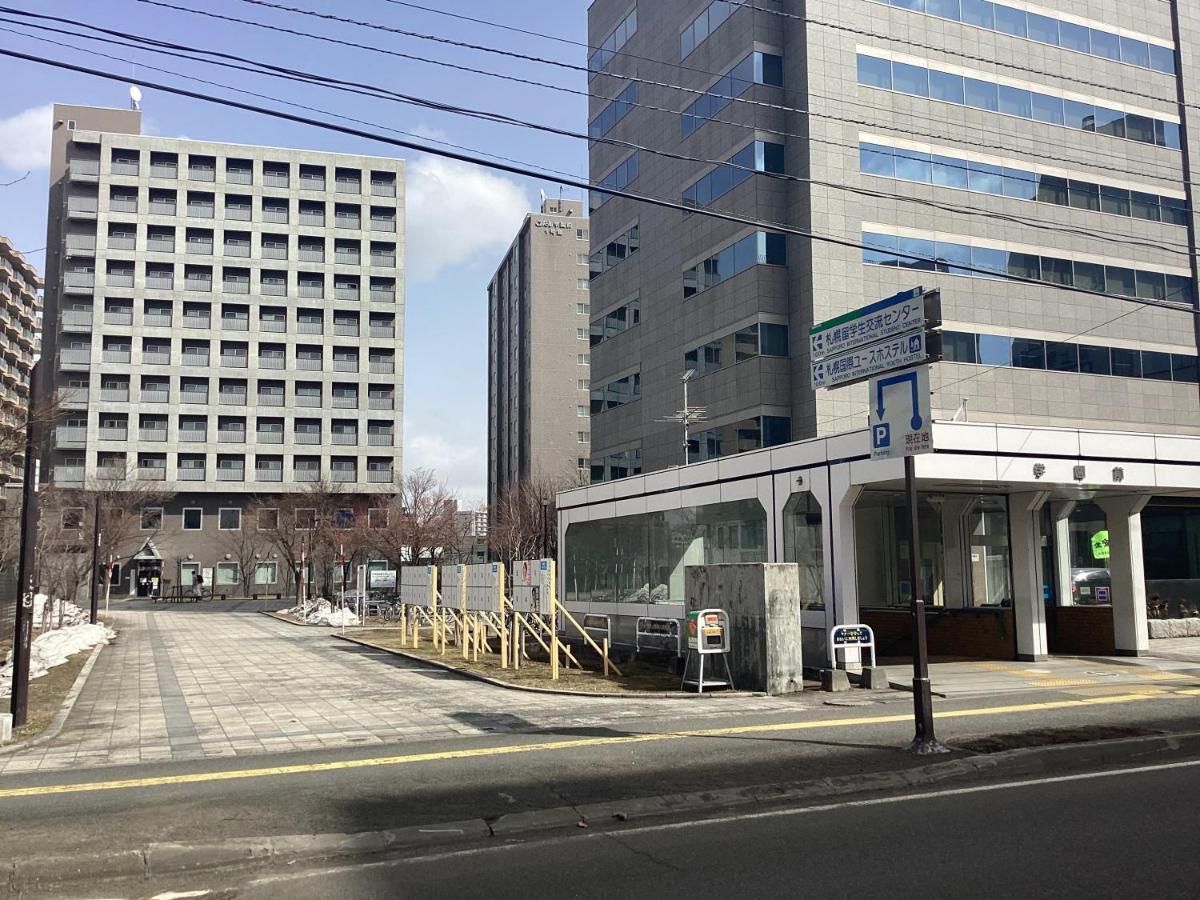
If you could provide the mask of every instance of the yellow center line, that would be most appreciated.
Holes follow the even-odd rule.
[[[898,714],[749,725],[657,733],[568,739],[527,744],[471,748],[379,757],[137,778],[0,789],[0,799],[75,793],[108,791],[206,783],[434,762],[498,757],[687,739],[722,737],[912,722],[912,714]],[[940,711],[935,714],[937,720],[973,717],[983,717],[1126,703],[1174,697],[1200,696],[1200,688],[1163,693],[1127,693],[1077,699]]]

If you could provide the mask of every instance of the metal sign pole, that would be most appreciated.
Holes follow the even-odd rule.
[[[926,633],[925,606],[922,594],[920,576],[920,533],[918,499],[915,475],[915,461],[913,456],[907,454],[904,458],[906,494],[909,510],[909,546],[911,605],[913,621],[913,685],[915,736],[910,749],[919,754],[940,753],[946,750],[935,737]]]
[[[16,614],[13,644],[11,710],[13,718],[13,728],[19,728],[27,722],[29,674],[32,636],[34,594],[37,582],[35,560],[39,516],[37,491],[38,457],[41,447],[41,427],[38,422],[43,374],[47,363],[39,361],[33,365],[29,397],[26,433],[18,576],[19,601],[16,605]]]
[[[98,492],[94,495],[94,514],[93,537],[94,535],[92,566],[92,575],[90,589],[90,624],[96,624],[98,617],[98,592],[100,577],[100,549],[102,538],[100,527],[100,496]]]

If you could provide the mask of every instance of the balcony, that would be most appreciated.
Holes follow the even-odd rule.
[[[207,329],[211,327],[211,318],[209,314],[201,314],[185,312],[182,319],[184,328],[192,328]]]
[[[140,401],[143,403],[170,403],[170,391],[168,386],[149,386],[143,385],[140,392]]]
[[[373,360],[370,361],[369,368],[370,373],[375,374],[394,374],[395,366],[393,360]]]
[[[261,369],[274,369],[281,370],[286,368],[286,359],[284,354],[281,353],[277,354],[260,354],[258,358],[258,367]]]
[[[218,443],[246,443],[246,431],[243,429],[218,429]]]
[[[259,407],[283,407],[285,404],[285,397],[282,392],[276,393],[260,393],[256,396]]]
[[[211,278],[203,278],[187,277],[185,280],[185,289],[191,291],[211,292],[212,288],[212,283]]]
[[[371,220],[371,230],[377,232],[396,233],[396,218],[373,217]]]
[[[60,323],[65,328],[80,328],[91,329],[93,322],[93,314],[92,310],[64,310],[60,316]]]
[[[326,180],[324,175],[304,174],[302,172],[299,176],[299,181],[298,186],[300,190],[322,192],[326,191]]]
[[[368,446],[385,447],[389,447],[394,446],[394,435],[390,432],[368,432]]]
[[[359,337],[359,326],[357,322],[339,322],[335,321],[334,326],[334,334],[340,336]]]
[[[190,181],[209,182],[215,182],[215,169],[208,166],[189,166],[188,176]]]
[[[106,286],[111,287],[130,288],[134,286],[134,274],[132,270],[126,270],[118,271],[114,270],[107,273],[106,278]]]
[[[303,226],[321,227],[325,227],[325,215],[321,213],[302,211],[299,214],[299,224]]]
[[[248,356],[244,354],[234,354],[222,353],[220,357],[220,362],[223,367],[244,368],[248,368]]]
[[[330,481],[333,483],[352,483],[357,481],[357,475],[355,470],[351,469],[332,469],[330,475]]]
[[[136,195],[130,196],[110,195],[109,207],[111,212],[136,214],[138,210],[138,200]],[[96,201],[91,202],[92,209],[89,217],[86,203],[83,209],[76,211],[74,208],[77,204],[69,204],[68,213],[72,215],[82,214],[84,218],[94,218],[96,210]]]
[[[113,441],[128,441],[128,429],[124,426],[107,426],[101,425],[98,431],[98,436],[100,440]]]
[[[266,223],[287,224],[289,220],[288,208],[283,207],[264,206],[262,210],[263,220]]]
[[[208,395],[207,391],[181,390],[181,402],[185,404],[208,404]]]
[[[88,404],[87,389],[67,387],[57,389],[56,395],[58,406],[65,410],[86,409]],[[14,397],[13,392],[9,392],[9,397]]]
[[[281,430],[268,431],[260,430],[256,432],[256,442],[259,444],[282,444],[284,441],[284,436]]]
[[[217,469],[217,481],[232,482],[239,482],[244,481],[244,467],[233,468],[233,467],[219,467]]]
[[[295,432],[293,442],[298,445],[319,445],[321,442],[321,436],[320,432]]]
[[[187,215],[192,218],[203,219],[211,219],[215,218],[215,205],[211,203],[195,203],[189,202],[187,206]]]
[[[322,320],[299,319],[297,323],[297,331],[300,334],[313,335],[322,335],[324,332]]]
[[[85,219],[95,219],[98,212],[98,202],[97,198],[77,197],[70,197],[67,204],[67,213],[69,217]],[[117,206],[118,198],[113,198],[110,202],[110,208],[114,211],[123,211],[136,212],[136,199],[132,203],[132,209],[122,209]]]
[[[393,253],[380,253],[372,252],[371,257],[371,265],[377,267],[382,267],[395,268],[397,256]]]
[[[105,310],[104,315],[104,322],[106,325],[127,326],[132,326],[133,322],[133,314],[131,310],[127,311],[123,310]]]
[[[333,361],[333,371],[338,372],[357,373],[359,368],[357,359],[335,358]]]
[[[282,468],[262,468],[256,467],[255,474],[256,481],[261,482],[282,482],[283,478]]]
[[[322,408],[322,399],[320,395],[304,394],[297,394],[294,400],[295,406],[307,408]]]
[[[370,298],[372,301],[387,302],[395,302],[395,288],[380,288],[372,287],[370,290]]]
[[[88,272],[68,271],[63,274],[63,284],[65,289],[81,289],[89,291],[93,290],[95,286],[95,276],[94,272]]]
[[[142,352],[142,363],[145,365],[162,365],[167,366],[171,364],[171,353],[169,349],[159,349],[155,348],[149,349],[144,348]]]
[[[322,282],[310,282],[300,281],[298,288],[298,294],[300,298],[315,299],[322,299],[324,296],[324,286]]]
[[[131,360],[131,351],[128,349],[104,349],[102,352],[102,362],[108,364],[128,364]]]
[[[82,157],[70,159],[68,163],[68,169],[71,177],[84,176],[89,180],[94,180],[100,175],[100,163],[98,159],[82,158]]]
[[[227,168],[226,173],[226,182],[230,184],[240,184],[247,185],[253,183],[253,174],[252,169],[246,168]]]
[[[296,367],[298,370],[311,371],[320,371],[322,368],[322,361],[320,357],[297,356],[296,361]]]
[[[204,443],[207,439],[207,430],[204,428],[195,428],[184,426],[180,426],[178,434],[178,438],[179,442],[194,443]]]
[[[325,252],[323,247],[314,247],[301,245],[298,252],[300,262],[309,262],[324,263],[325,259]]]
[[[124,463],[115,464],[108,463],[98,466],[96,474],[98,479],[104,481],[125,481],[127,473]]]
[[[178,168],[176,164],[158,163],[152,162],[150,168],[150,176],[156,178],[165,178],[175,180],[178,178]]]
[[[396,197],[396,186],[394,181],[388,181],[384,182],[372,180],[371,185],[371,195],[382,197]]]
[[[87,428],[84,426],[71,426],[61,425],[56,428],[55,438],[56,446],[61,447],[66,447],[86,444],[87,436]]]
[[[393,397],[379,396],[370,396],[368,403],[368,408],[372,410],[394,410],[395,406],[395,402]]]
[[[89,256],[94,255],[97,245],[96,235],[92,234],[79,234],[67,233],[65,245],[68,256],[78,255]],[[134,249],[134,247],[114,247],[110,237],[109,244],[109,249]]]
[[[284,260],[288,259],[288,252],[286,244],[269,243],[263,242],[261,246],[261,255],[263,259],[273,259]]]
[[[345,194],[361,194],[361,180],[341,177],[337,177],[335,184],[335,192]]]
[[[224,254],[226,257],[249,258],[251,255],[251,248],[249,242],[243,241],[229,241],[227,240],[224,245]],[[227,215],[227,218],[238,218],[236,217],[231,217]]]
[[[264,280],[260,282],[260,289],[262,295],[269,296],[286,296],[287,290],[285,281],[270,281]]]
[[[335,263],[341,265],[352,265],[356,266],[360,264],[361,254],[358,250],[342,250],[340,249],[335,251]]]
[[[99,393],[99,400],[102,402],[130,402],[130,391],[127,386],[119,387],[109,387],[101,386]],[[145,393],[143,390],[143,399]]]
[[[175,247],[175,242],[173,238],[164,238],[151,236],[147,240],[146,250],[151,252],[174,253]]]
[[[259,328],[259,332],[278,333],[286,333],[287,329],[287,324],[285,319],[280,318],[278,319],[260,319]]]
[[[152,271],[146,273],[146,288],[160,290],[173,290],[174,286],[174,277],[173,272],[166,272]]]
[[[290,183],[290,178],[288,173],[284,172],[265,170],[263,177],[263,185],[269,187],[284,188],[288,188]]]
[[[250,284],[248,278],[223,278],[222,288],[223,292],[231,294],[250,294]]]
[[[206,473],[205,468],[201,467],[198,468],[181,466],[177,471],[177,478],[181,481],[206,481]]]
[[[383,483],[391,483],[393,480],[393,472],[389,469],[368,469],[367,474],[367,482],[376,484]]]
[[[236,392],[238,391],[220,391],[218,397],[218,402],[220,405],[237,406],[246,406],[248,395],[246,391]]]
[[[137,476],[138,480],[147,481],[162,481],[166,480],[166,469],[165,464],[147,466],[139,465]]]
[[[55,465],[53,472],[53,480],[55,484],[78,484],[84,481],[85,470],[84,466],[62,465]]]
[[[194,255],[199,255],[212,256],[214,244],[212,238],[204,239],[188,238],[186,246],[186,253]]]
[[[332,398],[332,407],[339,409],[358,409],[358,399],[357,395],[344,395],[334,394]]]
[[[168,430],[165,424],[161,426],[147,427],[139,427],[139,440],[153,442],[166,442],[168,435]]]
[[[188,366],[207,367],[209,364],[209,354],[206,352],[200,352],[185,350],[182,354],[182,364]]]
[[[342,432],[334,431],[331,436],[332,444],[344,446],[356,446],[358,442],[357,432]]]
[[[143,325],[150,327],[170,327],[174,318],[170,312],[145,312],[143,315]]]
[[[113,158],[111,165],[111,171],[113,175],[128,176],[138,176],[140,171],[139,159],[135,158],[121,159],[123,158]]]
[[[300,483],[310,483],[320,481],[320,473],[319,469],[295,469],[293,475],[293,481]]]
[[[394,325],[370,325],[370,337],[377,338],[394,339],[396,336],[396,331]]]
[[[356,301],[359,299],[359,289],[357,285],[339,284],[335,284],[334,295],[335,300]]]
[[[152,200],[149,203],[149,211],[150,215],[168,216],[172,217],[176,215],[177,205],[174,201]],[[128,210],[132,212],[137,210]]]
[[[361,216],[348,215],[342,214],[337,214],[335,224],[338,229],[360,230],[361,226]]]

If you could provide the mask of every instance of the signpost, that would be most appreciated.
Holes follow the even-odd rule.
[[[940,294],[918,287],[814,326],[810,331],[813,389],[829,389],[869,380],[869,429],[872,459],[904,458],[905,484],[909,516],[909,580],[914,642],[913,677],[915,736],[910,749],[920,754],[946,752],[935,736],[929,675],[925,612],[920,565],[920,536],[914,455],[933,451],[928,363],[940,354]],[[870,646],[874,656],[873,637],[870,645],[849,642],[848,638],[866,636],[860,631],[843,633],[841,647]],[[836,667],[835,629],[830,642],[831,664]],[[853,630],[865,626],[841,626]]]

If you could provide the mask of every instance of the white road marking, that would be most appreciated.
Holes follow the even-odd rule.
[[[585,833],[573,832],[569,835],[530,841],[518,841],[403,858],[332,867],[324,869],[265,876],[249,882],[248,886],[273,884],[314,877],[330,876],[373,868],[381,868],[458,859],[533,847],[549,847],[572,841],[602,839],[612,835],[627,836],[767,819],[799,816],[848,808],[876,806],[1038,786],[1151,773],[1186,768],[1200,767],[1200,759],[1179,762],[1049,777],[866,799],[852,800],[809,806],[730,815],[683,822],[674,822]]]

